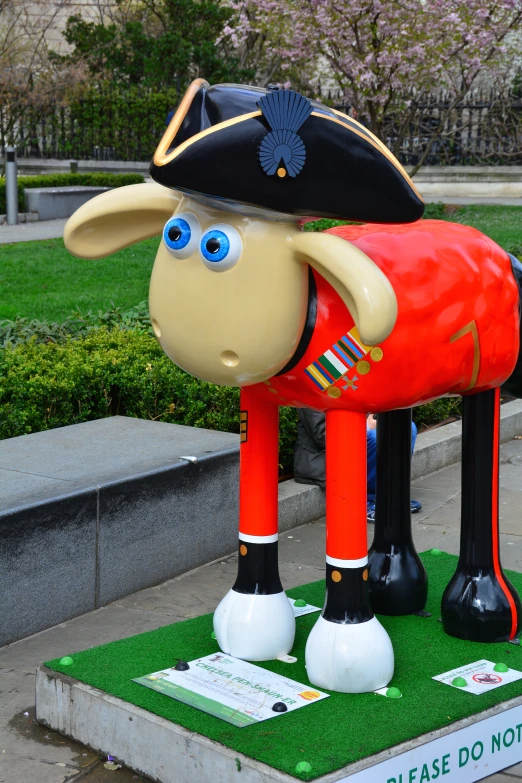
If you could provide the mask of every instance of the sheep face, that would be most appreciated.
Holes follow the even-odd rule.
[[[384,340],[392,330],[397,316],[397,301],[390,283],[375,263],[353,244],[331,234],[300,231],[296,224],[260,219],[209,207],[157,184],[143,184],[125,187],[103,193],[80,207],[68,221],[64,234],[65,246],[76,256],[88,259],[101,258],[145,239],[162,235],[150,285],[150,311],[154,331],[167,355],[181,367],[200,378],[223,385],[247,386],[267,379],[281,370],[294,354],[304,326],[308,300],[308,265],[312,266],[335,290],[340,298],[339,304],[350,311],[363,342],[372,346]]]
[[[301,233],[295,224],[270,222],[210,208],[183,197],[176,212],[166,223],[152,273],[149,301],[153,329],[164,351],[176,364],[197,377],[219,384],[234,386],[245,386],[265,380],[281,370],[293,355],[304,327],[308,300],[308,274],[306,265],[298,261],[291,240]]]

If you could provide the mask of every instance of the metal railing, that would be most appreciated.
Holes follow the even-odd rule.
[[[411,94],[403,111],[387,117],[382,132],[383,140],[405,165],[416,166],[428,148],[424,165],[522,165],[522,97],[511,92],[499,94],[491,89],[471,92],[464,100],[453,106],[451,97],[440,91],[419,97]],[[167,114],[175,106],[176,97],[155,94],[139,98],[111,100],[110,95],[103,95],[70,105],[54,106],[41,114],[26,109],[20,116],[13,131],[6,132],[6,119],[0,106],[0,147],[15,143],[19,157],[135,161],[149,161],[164,131]],[[350,114],[351,108],[334,95],[326,95],[328,102]],[[366,124],[364,116],[358,116],[358,120]]]

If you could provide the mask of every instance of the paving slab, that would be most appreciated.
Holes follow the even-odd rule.
[[[4,225],[0,226],[0,244],[8,244],[38,240],[42,240],[54,238],[62,238],[67,219],[55,219],[57,220],[39,221],[27,223],[22,223],[12,226]]]

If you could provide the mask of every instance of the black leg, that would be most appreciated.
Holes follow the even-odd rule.
[[[411,466],[411,408],[379,414],[377,432],[377,473],[375,527],[374,541],[369,552],[369,581],[371,606],[376,613],[387,615],[404,615],[422,610],[426,602],[428,585],[426,572],[412,541],[410,498]]]
[[[500,390],[496,389],[463,398],[462,493],[461,531],[460,556],[456,572],[445,590],[442,601],[442,618],[445,632],[458,638],[484,642],[501,642],[513,638],[517,633],[520,604],[518,595],[503,573],[500,563],[498,510]]]

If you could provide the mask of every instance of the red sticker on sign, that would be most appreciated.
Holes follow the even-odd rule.
[[[472,679],[476,682],[483,685],[496,685],[502,682],[502,678],[495,674],[483,673],[478,673],[480,674],[473,675]]]

